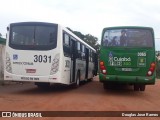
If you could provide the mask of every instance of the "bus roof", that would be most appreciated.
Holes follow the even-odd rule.
[[[97,51],[92,47],[86,43],[81,39],[69,30],[66,28],[61,26],[63,29],[71,35],[73,36],[71,37],[73,37],[83,44],[87,46],[87,47],[91,49],[95,52]]]
[[[27,24],[32,25],[36,25],[34,24],[39,25],[45,25],[43,24],[48,25],[54,24],[52,25],[58,25],[54,23],[40,22],[18,22],[16,23],[10,23],[10,25],[29,25]]]
[[[154,35],[153,28],[152,27],[138,26],[115,26],[113,27],[107,27],[103,29],[102,34],[107,30],[116,29],[148,29],[152,31]],[[103,34],[101,37],[101,41],[103,38]]]
[[[151,27],[137,26],[117,26],[113,27],[107,27],[102,30],[113,29],[128,29],[126,28],[130,29],[128,28],[139,29],[149,29],[153,30],[153,28]]]
[[[92,47],[86,43],[73,33],[65,27],[62,26],[62,25],[54,23],[44,22],[18,22],[16,23],[11,23],[10,26],[15,25],[28,25],[26,24],[32,25],[36,24],[37,25],[53,25],[51,24],[56,25],[57,25],[63,29],[67,32],[74,38],[78,40],[80,42],[85,45],[89,48],[93,50],[95,52],[97,51]]]

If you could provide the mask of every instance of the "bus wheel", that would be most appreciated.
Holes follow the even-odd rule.
[[[105,90],[110,88],[110,87],[109,83],[103,83],[103,87]]]
[[[140,85],[140,91],[145,91],[145,85]]]
[[[92,74],[91,78],[87,79],[87,82],[89,82],[93,81],[94,74],[92,70]]]
[[[89,82],[93,81],[93,77],[89,79],[86,80]]]
[[[139,91],[139,87],[140,88],[138,84],[134,84],[134,91]]]
[[[50,85],[49,83],[35,83],[35,86],[36,84],[38,88],[43,89],[49,89]]]

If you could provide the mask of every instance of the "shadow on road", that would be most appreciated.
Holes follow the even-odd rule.
[[[34,86],[34,87],[23,90],[16,91],[15,93],[20,94],[46,94],[55,93],[53,94],[57,93],[57,94],[65,92],[70,91],[71,88],[69,86],[61,85],[53,85],[47,88],[39,88],[36,86]]]
[[[133,96],[131,97],[137,96],[141,96],[145,95],[145,92],[140,92],[142,91],[136,92],[134,91],[132,86],[123,85],[117,86],[116,86],[111,89],[104,90],[103,88],[103,84],[98,81],[94,81],[90,82],[81,82],[81,86],[80,84],[79,88],[74,89],[70,86],[59,84],[55,84],[47,88],[41,88],[41,89],[36,86],[32,83],[20,85],[11,85],[7,87],[8,88],[3,87],[3,90],[0,90],[0,94],[1,92],[5,93],[6,92],[11,94],[34,95],[40,95],[59,94],[63,93],[66,94],[70,94],[74,93],[78,94],[91,95],[95,96],[98,95],[104,95],[121,96]]]
[[[13,88],[13,85],[11,89],[13,89],[11,92],[15,94],[47,94],[52,93],[56,94],[55,93],[59,94],[60,93],[71,92],[78,89],[81,89],[81,87],[90,82],[81,82],[79,88],[73,88],[72,85],[55,84],[54,84],[49,87],[45,88],[39,88],[35,85],[30,83],[29,84],[17,85]]]
[[[81,94],[92,95],[104,95],[109,96],[107,95],[116,96],[130,96],[132,97],[137,96],[141,96],[146,95],[146,93],[141,91],[135,91],[133,90],[133,86],[127,85],[118,85],[112,86],[112,88],[106,90],[103,88],[103,84],[97,81],[92,81],[94,82],[91,82],[80,87],[80,88],[74,91]]]

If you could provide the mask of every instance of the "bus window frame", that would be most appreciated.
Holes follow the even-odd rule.
[[[148,27],[112,27],[114,28],[110,27],[112,28],[104,28],[102,32],[101,43],[102,47],[111,48],[151,48],[155,47],[154,33],[152,28]],[[139,30],[137,29],[142,30],[149,30],[151,33],[152,43],[153,43],[151,47],[149,46],[108,46],[104,45],[104,35],[107,30],[116,30],[120,29],[118,30],[123,29],[135,29]]]
[[[23,23],[12,23],[10,24],[9,33],[9,47],[10,47],[17,50],[35,50],[39,51],[37,50],[42,50],[42,51],[55,49],[57,46],[58,30],[58,24],[49,23],[33,22],[29,23],[31,22],[25,22],[27,23],[23,22],[25,23],[21,22]],[[11,42],[12,32],[13,32],[12,30],[14,26],[47,26],[45,27],[49,26],[49,27],[53,26],[55,30],[55,39],[54,44],[42,45],[37,45],[39,46],[35,45],[26,45],[28,46],[24,45],[20,45],[12,44]]]

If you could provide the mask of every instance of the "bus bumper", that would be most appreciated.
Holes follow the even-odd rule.
[[[132,84],[137,84],[135,83],[142,84],[147,84],[145,85],[150,84],[155,84],[155,78],[156,80],[155,75],[155,73],[153,76],[149,77],[145,76],[147,77],[141,76],[126,76],[112,75],[105,75],[101,73],[100,72],[99,77],[100,82],[104,82],[102,83],[107,82],[113,82],[117,83]]]
[[[4,81],[9,81],[24,82],[37,82],[52,83],[60,83],[65,84],[67,83],[63,83],[57,73],[57,75],[40,76],[29,76],[25,75],[27,76],[21,75],[17,75],[6,72],[5,71],[4,77]]]

